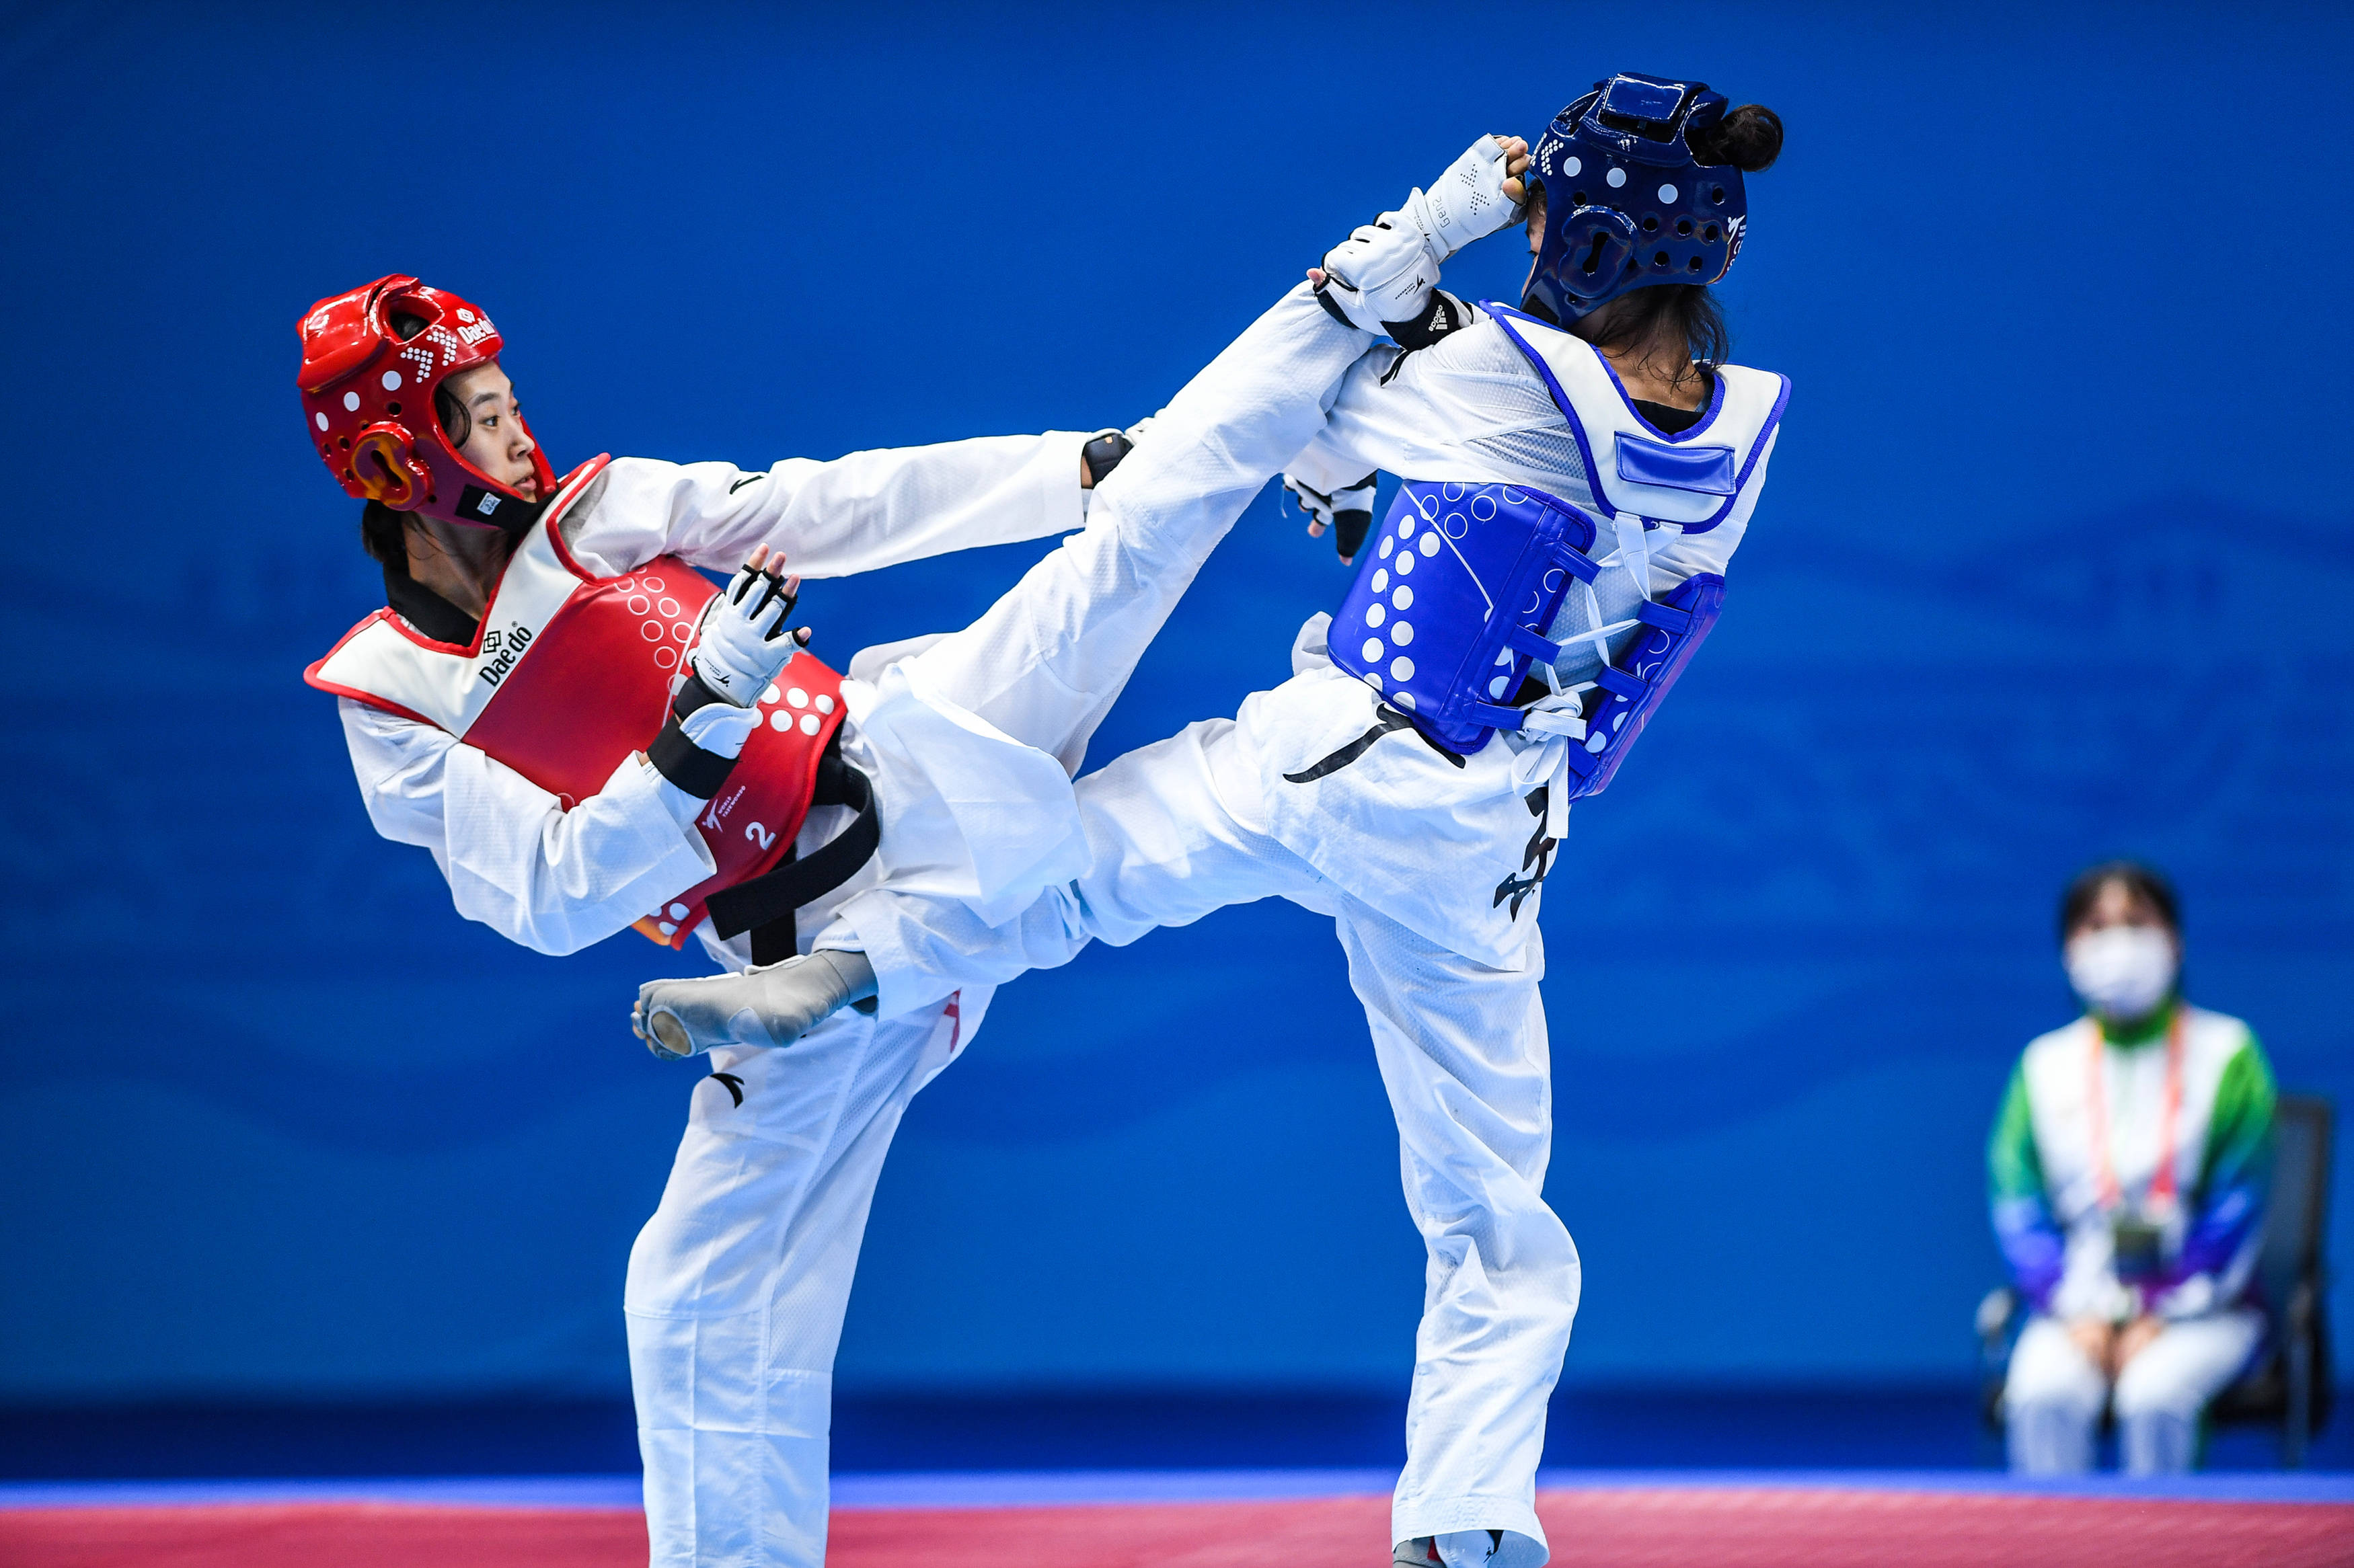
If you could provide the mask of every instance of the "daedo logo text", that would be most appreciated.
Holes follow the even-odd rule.
[[[513,668],[534,638],[531,630],[516,622],[503,633],[493,630],[484,639],[484,652],[487,661],[479,671],[480,679],[495,687]]]

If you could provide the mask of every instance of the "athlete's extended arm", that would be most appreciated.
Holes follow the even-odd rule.
[[[720,462],[673,463],[643,459],[617,459],[567,523],[567,542],[591,571],[624,572],[660,554],[676,554],[701,567],[732,572],[758,545],[783,553],[794,572],[808,578],[839,577],[963,548],[1042,537],[1083,526],[1080,450],[1091,434],[1054,432],[1039,435],[981,438],[927,446],[854,452],[829,461],[789,458],[763,473]]]
[[[599,793],[566,810],[560,800],[498,761],[435,727],[343,697],[338,704],[359,787],[373,823],[382,837],[427,848],[447,878],[457,912],[539,952],[559,955],[578,950],[621,930],[675,894],[713,875],[715,865],[693,823],[704,802],[685,794],[639,757],[623,761]]]

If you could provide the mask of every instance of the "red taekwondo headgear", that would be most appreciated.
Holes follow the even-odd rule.
[[[496,528],[526,522],[537,510],[532,502],[482,472],[461,456],[437,416],[435,390],[451,374],[495,360],[504,342],[487,314],[451,293],[422,285],[413,277],[395,274],[316,303],[298,325],[304,358],[297,379],[312,436],[329,469],[350,495],[456,523]],[[531,459],[542,503],[554,494],[557,477],[535,444]]]

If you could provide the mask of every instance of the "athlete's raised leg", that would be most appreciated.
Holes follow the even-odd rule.
[[[826,939],[854,943],[874,963],[882,1016],[892,1017],[931,1004],[962,987],[1001,983],[1030,969],[1058,967],[1095,940],[1123,947],[1157,927],[1188,925],[1225,906],[1278,895],[1330,914],[1335,895],[1311,866],[1266,832],[1256,765],[1235,720],[1198,721],[1165,740],[1127,754],[1077,782],[1076,792],[1087,865],[1080,875],[1050,890],[1010,921],[993,927],[968,906],[880,886],[846,899]]]
[[[1452,246],[1427,237],[1426,219],[1392,214],[1329,252],[1315,284],[1295,287],[1196,376],[1156,418],[1150,435],[1097,491],[1089,525],[1035,568],[973,627],[945,638],[883,674],[885,692],[896,676],[930,710],[963,715],[1076,770],[1091,733],[1200,566],[1253,496],[1320,431],[1344,377],[1382,330],[1405,340],[1455,320],[1435,291],[1437,262]],[[690,981],[657,981],[642,989],[632,1024],[663,1053],[729,1044],[783,1043],[801,1022],[839,1003],[840,976],[805,962]],[[1458,215],[1467,237],[1508,220],[1522,193],[1509,168],[1526,160],[1522,144],[1481,137],[1445,177],[1484,196]],[[1029,888],[1053,885],[1044,874],[1010,899],[991,898],[982,916],[1002,921],[1029,902]],[[985,829],[1004,820],[1003,801],[968,816]],[[845,940],[830,931],[818,944],[832,948]]]
[[[1268,310],[1182,389],[1093,495],[1087,527],[1055,549],[972,625],[939,640],[907,662],[924,694],[952,703],[1016,739],[1055,756],[1076,776],[1091,734],[1204,563],[1254,497],[1316,433],[1343,376],[1374,340],[1332,318],[1303,283]]]
[[[972,626],[941,639],[879,675],[885,703],[899,681],[928,713],[960,713],[1076,770],[1093,730],[1207,556],[1254,496],[1314,434],[1342,376],[1373,340],[1333,316],[1304,283],[1266,313],[1155,417],[1154,428],[1097,491],[1087,526],[1041,562]],[[632,1012],[632,1027],[662,1055],[730,1045],[783,1045],[837,1007],[867,995],[876,972],[858,951],[830,962],[823,952],[737,974],[647,983]],[[888,726],[862,713],[870,743],[880,744]],[[1073,810],[1066,785],[1061,801],[1037,800],[1038,811]],[[848,946],[848,938],[831,931],[818,940],[822,949]],[[1402,256],[1420,254],[1411,239],[1388,242]]]

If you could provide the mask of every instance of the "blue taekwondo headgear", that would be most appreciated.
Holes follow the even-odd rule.
[[[1670,282],[1711,284],[1724,276],[1740,248],[1746,219],[1745,187],[1738,166],[1701,164],[1690,147],[1689,133],[1723,121],[1728,100],[1702,84],[1620,72],[1561,112],[1547,129],[1532,161],[1547,199],[1545,228],[1527,289],[1528,301],[1542,305],[1564,325],[1635,288]]]

